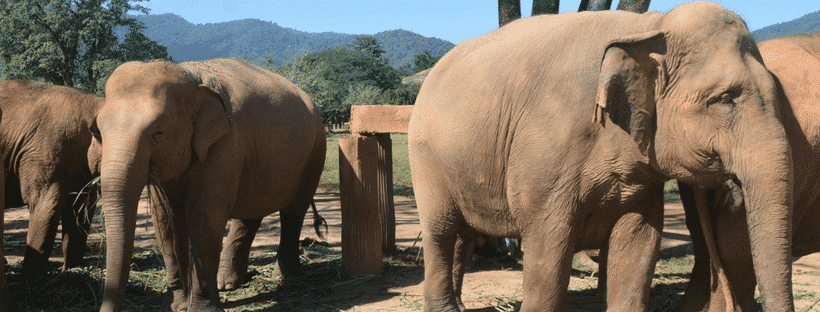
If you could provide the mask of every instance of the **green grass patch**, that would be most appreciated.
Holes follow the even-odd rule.
[[[393,159],[393,186],[394,194],[404,196],[412,196],[412,180],[410,172],[410,168],[406,134],[391,134]],[[329,133],[327,137],[327,152],[325,162],[324,170],[321,177],[319,187],[331,191],[338,191],[339,187],[339,138],[350,136],[350,133]]]
[[[664,188],[664,200],[668,202],[673,201],[679,201],[680,199],[680,195],[677,182],[676,180],[670,180],[665,183]]]

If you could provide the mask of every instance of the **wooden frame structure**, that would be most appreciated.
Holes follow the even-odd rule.
[[[382,261],[385,252],[390,253],[395,250],[395,217],[393,201],[392,141],[390,137],[390,133],[407,133],[408,125],[414,106],[368,105],[359,105],[351,107],[350,130],[352,136],[341,138],[339,142],[339,173],[342,219],[342,266],[345,273],[351,276],[366,274],[378,275],[382,274]]]

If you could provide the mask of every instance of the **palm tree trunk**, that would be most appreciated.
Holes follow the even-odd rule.
[[[616,10],[628,11],[638,13],[643,13],[647,11],[651,0],[620,0]]]
[[[543,14],[558,14],[559,10],[559,0],[533,0],[532,16]]]
[[[579,7],[578,11],[598,11],[609,10],[611,7],[612,0],[582,0]]]
[[[499,28],[521,17],[521,13],[520,4],[519,0],[498,0],[499,16]]]

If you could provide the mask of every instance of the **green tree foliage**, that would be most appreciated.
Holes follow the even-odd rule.
[[[380,58],[385,52],[382,48],[379,42],[375,37],[368,36],[364,36],[356,39],[351,45],[353,51],[359,51],[372,54],[376,58]]]
[[[376,57],[372,51],[382,50],[376,40],[375,44],[367,44],[371,49],[358,49],[350,47],[355,50],[338,47],[332,48],[316,53],[301,55],[285,65],[272,69],[276,72],[291,80],[309,95],[321,111],[323,120],[327,124],[340,124],[349,120],[350,106],[356,104],[374,104],[381,92],[399,87],[401,76],[399,70],[390,66],[384,57]],[[266,59],[266,63],[270,68],[274,63],[274,58],[272,52]]]
[[[100,93],[105,79],[119,63],[132,60],[170,59],[165,48],[141,34],[143,25],[132,18],[125,18],[124,14],[132,10],[147,12],[143,7],[131,3],[143,0],[24,0],[23,1],[0,1],[0,57],[5,65],[3,71],[5,78],[37,80]],[[116,26],[126,26],[130,30],[121,44],[113,31]]]
[[[354,105],[374,105],[382,93],[381,90],[369,84],[361,83],[349,84],[347,94],[342,103],[342,107],[350,107]]]
[[[434,58],[429,50],[424,50],[423,52],[416,55],[413,64],[413,70],[412,68],[413,73],[419,72],[433,67],[443,56],[443,55]]]
[[[376,103],[380,105],[414,105],[416,99],[420,90],[420,86],[416,85],[402,85],[394,89],[388,90],[381,93],[378,99],[376,99]]]

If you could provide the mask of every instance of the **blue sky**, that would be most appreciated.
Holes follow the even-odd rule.
[[[215,23],[250,18],[273,22],[281,26],[309,32],[320,32],[329,31],[351,34],[374,34],[382,31],[400,29],[412,31],[428,37],[434,37],[447,40],[456,44],[497,28],[497,0],[417,0],[413,1],[391,0],[246,0],[224,1],[202,0],[154,0],[140,4],[151,10],[151,14],[174,13],[195,24]],[[751,31],[770,25],[791,20],[820,9],[820,0],[712,0],[724,7],[737,13],[744,18]],[[687,1],[681,0],[653,0],[648,9],[664,13]],[[576,11],[581,0],[561,0],[560,12]],[[533,0],[521,0],[522,15],[529,16]],[[619,0],[613,0],[613,9]]]

